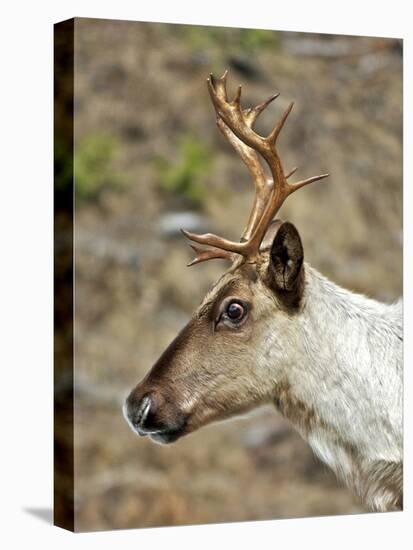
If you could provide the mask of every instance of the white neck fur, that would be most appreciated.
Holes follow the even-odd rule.
[[[371,507],[377,510],[390,509],[396,498],[388,486],[395,483],[394,476],[401,476],[403,450],[402,415],[402,393],[403,389],[402,370],[402,301],[392,305],[386,305],[338,287],[306,264],[305,269],[306,281],[304,293],[303,309],[295,318],[295,358],[289,362],[287,376],[290,390],[295,399],[314,413],[314,421],[306,428],[298,423],[297,428],[308,441],[315,453],[364,498]],[[396,470],[385,483],[381,478],[373,488],[372,479],[387,477],[380,473],[389,465],[394,465]]]

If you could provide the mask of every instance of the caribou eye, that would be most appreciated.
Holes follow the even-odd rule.
[[[233,329],[239,329],[244,323],[247,320],[250,307],[249,304],[235,297],[229,297],[220,304],[220,312],[215,321],[214,326],[218,327],[221,323],[228,328]]]
[[[235,301],[231,301],[227,306],[226,311],[226,315],[229,320],[235,323],[240,322],[244,317],[246,313],[246,308],[240,303]]]

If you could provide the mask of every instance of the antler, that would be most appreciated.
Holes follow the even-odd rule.
[[[259,105],[253,108],[242,110],[240,102],[241,94],[241,85],[232,101],[228,101],[226,86],[227,70],[224,74],[220,79],[215,79],[212,74],[207,81],[209,91],[216,113],[218,127],[239,154],[249,170],[254,182],[255,190],[255,199],[247,225],[240,242],[234,242],[210,233],[199,235],[184,231],[183,232],[191,241],[212,247],[212,249],[204,250],[198,247],[193,247],[198,255],[189,265],[201,262],[213,258],[233,259],[233,253],[240,254],[250,262],[255,262],[258,255],[261,242],[269,225],[287,197],[295,191],[312,182],[325,178],[329,174],[322,174],[291,184],[286,180],[296,171],[296,167],[286,175],[276,148],[277,139],[294,105],[291,103],[277,124],[266,138],[255,132],[254,127],[259,114],[280,94],[275,94]],[[272,179],[267,179],[263,168],[260,163],[257,153],[264,159],[270,168]]]

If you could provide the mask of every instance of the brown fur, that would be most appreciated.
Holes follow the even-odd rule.
[[[274,395],[274,403],[276,408],[288,419],[296,426],[301,428],[301,431],[306,434],[316,425],[320,423],[320,419],[316,417],[315,411],[311,407],[307,407],[303,402],[295,397],[287,380],[284,380],[276,384]]]
[[[236,259],[230,268],[211,289],[190,321],[167,348],[142,382],[132,391],[128,401],[130,407],[136,409],[145,396],[151,395],[152,404],[147,423],[151,430],[169,426],[185,425],[181,433],[188,433],[211,421],[221,419],[250,409],[269,399],[260,381],[252,378],[254,371],[250,368],[256,360],[254,348],[249,342],[260,336],[259,319],[267,314],[263,309],[263,305],[270,310],[283,310],[293,314],[297,309],[303,287],[302,248],[298,233],[292,225],[277,221],[271,225],[270,230],[272,241],[267,241],[271,248],[262,251],[256,262],[250,263],[241,258]],[[241,301],[247,311],[246,319],[237,326],[226,320],[224,313],[227,303],[233,299]],[[293,269],[288,268],[288,282],[282,274],[280,280],[271,263],[278,262],[279,269],[289,259]],[[290,239],[288,253],[284,256],[284,242]]]
[[[361,496],[364,502],[369,502],[376,492],[383,492],[387,494],[387,504],[385,508],[386,511],[399,510],[403,510],[403,464],[384,461],[376,461],[372,464],[370,464],[366,472],[368,481]]]

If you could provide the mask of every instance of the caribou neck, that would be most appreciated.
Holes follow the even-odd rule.
[[[301,313],[296,316],[295,357],[290,362],[284,378],[276,383],[275,403],[282,413],[290,419],[319,457],[363,497],[371,490],[370,503],[376,510],[385,509],[400,491],[389,489],[384,496],[386,484],[380,476],[380,491],[373,491],[371,484],[372,471],[391,469],[387,485],[401,484],[402,476],[402,303],[387,305],[341,288],[305,264],[305,286]]]

